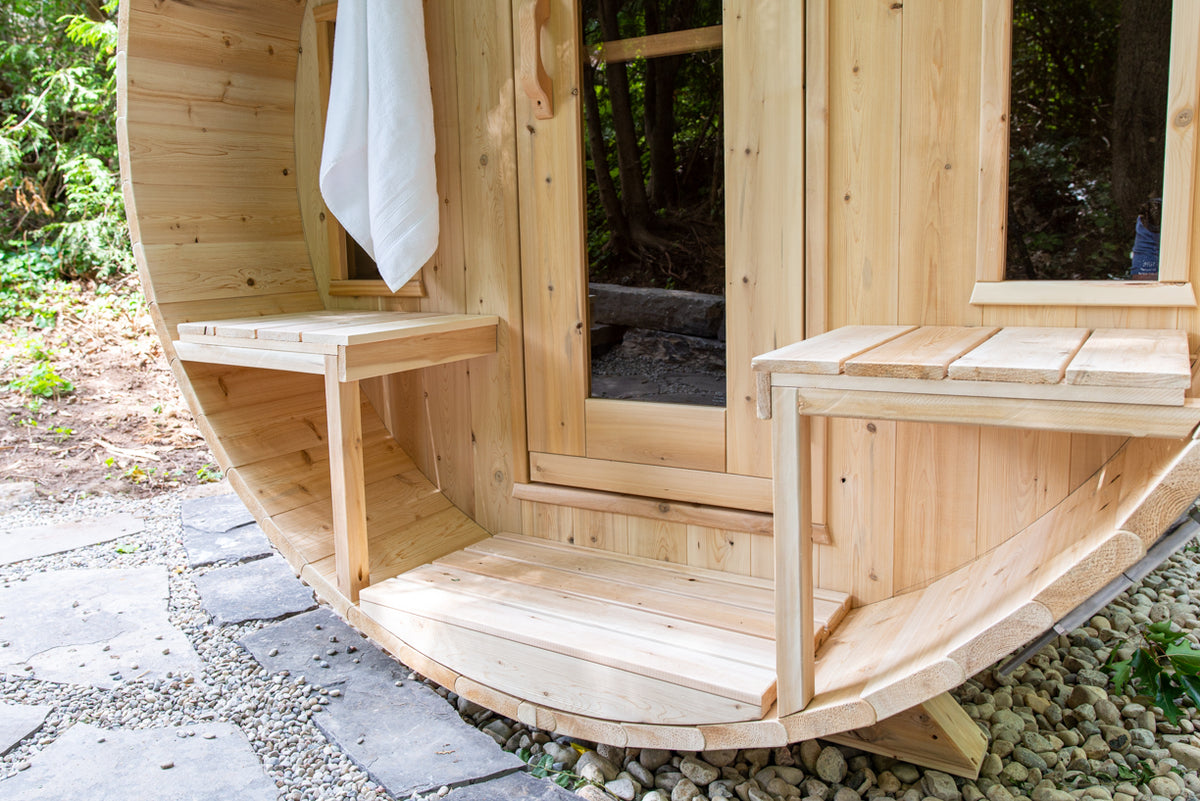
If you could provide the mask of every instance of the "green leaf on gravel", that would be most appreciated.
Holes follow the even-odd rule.
[[[1175,703],[1174,699],[1181,694],[1179,687],[1170,675],[1165,673],[1159,673],[1155,698],[1155,705],[1162,709],[1165,717],[1173,725],[1177,724],[1182,712]]]
[[[1112,674],[1114,689],[1117,694],[1122,694],[1131,676],[1131,660],[1126,660],[1113,663],[1108,666]]]
[[[1183,640],[1169,644],[1165,652],[1175,670],[1192,676],[1200,674],[1200,650],[1195,649],[1188,641]]]
[[[1184,692],[1196,708],[1200,710],[1200,678],[1187,675],[1180,675],[1176,678],[1182,686]]]

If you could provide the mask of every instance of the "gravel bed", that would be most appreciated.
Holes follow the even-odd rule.
[[[43,571],[78,568],[162,565],[169,567],[169,618],[184,633],[206,665],[202,676],[181,675],[157,680],[128,678],[112,691],[11,676],[0,678],[0,701],[54,706],[42,729],[0,759],[0,778],[29,767],[30,759],[75,723],[88,723],[107,728],[141,729],[225,720],[239,727],[279,790],[280,801],[391,798],[336,746],[328,741],[311,720],[326,695],[325,689],[264,670],[236,641],[264,623],[216,627],[202,608],[191,576],[222,565],[190,571],[180,539],[180,497],[178,493],[140,501],[104,496],[29,503],[0,515],[0,529],[49,524],[125,511],[145,519],[145,531],[111,542],[0,567],[0,585]]]
[[[432,684],[469,721],[511,751],[526,748],[534,760],[549,753],[552,774],[562,772],[566,780],[587,779],[576,795],[594,801],[706,801],[731,797],[746,801],[858,801],[888,797],[908,801],[1194,801],[1200,793],[1200,715],[1188,705],[1178,725],[1171,725],[1147,699],[1114,693],[1102,666],[1114,648],[1123,659],[1142,626],[1169,619],[1191,633],[1200,622],[1200,553],[1193,542],[1075,632],[1059,637],[1006,677],[994,667],[974,676],[954,693],[990,740],[980,779],[967,781],[905,763],[815,741],[784,748],[694,753],[615,748],[559,737],[501,717]],[[326,689],[263,670],[236,641],[263,623],[216,627],[201,608],[192,576],[222,565],[190,571],[180,545],[179,493],[141,501],[100,496],[61,503],[39,501],[0,513],[0,528],[45,524],[124,511],[144,518],[146,530],[121,540],[0,567],[0,585],[43,571],[67,568],[166,565],[170,573],[169,619],[187,636],[206,665],[203,674],[150,681],[132,678],[110,691],[10,676],[0,679],[0,701],[54,706],[42,730],[0,759],[0,778],[24,769],[34,755],[76,722],[135,729],[215,720],[232,722],[242,730],[284,799],[385,799],[390,798],[311,722],[326,695]],[[432,799],[454,793],[443,787]]]

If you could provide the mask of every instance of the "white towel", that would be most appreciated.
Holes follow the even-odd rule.
[[[339,0],[329,101],[320,172],[320,187],[327,206],[349,234],[376,260],[382,277],[393,292],[405,284],[436,251],[438,235],[438,202],[434,156],[435,147],[432,105],[421,0]]]

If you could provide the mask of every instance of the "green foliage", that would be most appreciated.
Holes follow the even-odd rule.
[[[555,783],[568,790],[575,790],[588,781],[567,770],[554,770],[554,759],[548,754],[535,755],[527,748],[520,748],[515,754],[530,767],[530,774],[536,778],[549,778]]]
[[[0,12],[0,166],[0,243],[0,262],[20,255],[19,264],[31,267],[31,255],[45,261],[37,270],[43,280],[48,269],[63,277],[87,276],[103,278],[131,272],[132,263],[119,178],[115,125],[115,90],[116,0],[108,0],[100,10],[84,0],[7,0]]]
[[[1160,708],[1169,722],[1175,725],[1183,714],[1177,702],[1184,697],[1200,710],[1200,651],[1187,638],[1183,632],[1173,631],[1169,620],[1148,625],[1143,637],[1144,643],[1129,660],[1115,661],[1111,655],[1105,666],[1112,676],[1115,690],[1121,694],[1128,685],[1138,691],[1140,697]]]
[[[56,249],[49,245],[33,246],[22,249],[20,242],[8,242],[10,250],[0,251],[0,323],[13,318],[31,318],[38,327],[46,328],[54,325],[56,313],[47,300],[45,293],[46,286],[55,279],[57,254]]]
[[[218,467],[209,463],[206,463],[196,470],[196,475],[199,483],[215,483],[222,480],[223,474]]]
[[[7,385],[9,389],[36,397],[45,398],[51,398],[70,393],[75,389],[71,381],[59,375],[49,361],[37,361],[28,372],[13,379]]]

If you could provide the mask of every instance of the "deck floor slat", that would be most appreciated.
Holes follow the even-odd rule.
[[[505,557],[576,573],[582,573],[617,584],[629,586],[652,586],[661,591],[672,592],[683,597],[702,600],[725,594],[727,604],[774,614],[773,584],[767,580],[719,573],[632,557],[523,537],[500,535],[478,543],[472,550],[476,553]],[[580,558],[587,555],[595,555],[595,559]]]
[[[557,665],[577,665],[577,672],[604,678],[587,691],[600,706],[620,710],[642,681],[662,682],[668,690],[658,701],[683,713],[702,697],[711,696],[713,708],[744,716],[752,709],[764,715],[775,700],[775,655],[772,583],[767,580],[727,574],[521,536],[507,534],[486,539],[362,591],[363,610],[402,637],[436,629],[439,637],[454,640],[439,645],[439,655],[460,654],[463,664],[448,666],[486,685],[489,672],[499,681],[512,681],[495,648],[526,665],[542,660]],[[843,594],[820,590],[816,626],[819,641],[844,617],[849,598]],[[469,657],[468,643],[492,642],[493,652]],[[525,697],[538,697],[540,688],[529,686],[518,692]]]
[[[513,559],[503,556],[487,556],[475,553],[473,548],[441,558],[439,564],[501,580],[540,587],[594,599],[604,599],[628,607],[652,610],[663,616],[696,622],[706,622],[715,627],[760,637],[774,637],[773,616],[769,613],[726,604],[714,612],[696,604],[692,599],[651,587],[630,588],[627,594],[614,596],[612,583],[604,579]]]

